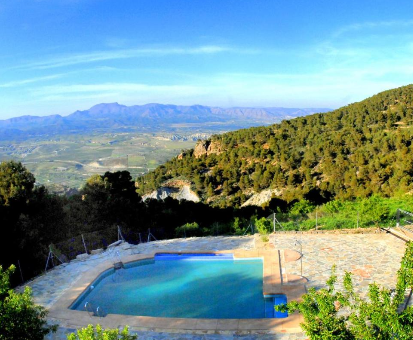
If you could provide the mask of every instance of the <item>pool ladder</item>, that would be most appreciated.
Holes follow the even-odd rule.
[[[102,317],[106,316],[106,314],[102,307],[98,306],[95,311],[90,302],[86,302],[84,306],[84,308],[88,313],[90,317],[95,316]]]

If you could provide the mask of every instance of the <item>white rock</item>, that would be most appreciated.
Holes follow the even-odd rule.
[[[96,249],[91,251],[91,255],[100,254],[104,251],[101,247],[100,249]]]
[[[85,260],[87,259],[89,255],[86,253],[82,253],[84,254],[80,254],[76,256],[76,259],[81,260]]]
[[[170,187],[162,187],[156,190],[149,194],[142,196],[142,200],[144,201],[148,199],[152,199],[163,200],[167,198],[167,197],[171,197],[178,200],[184,199],[188,201],[199,202],[200,200],[196,193],[191,190],[189,185],[184,185],[180,188]]]
[[[276,189],[267,189],[265,190],[264,190],[259,193],[255,194],[242,204],[242,207],[249,206],[260,206],[265,203],[270,201],[274,196],[279,196],[281,195],[281,191]]]

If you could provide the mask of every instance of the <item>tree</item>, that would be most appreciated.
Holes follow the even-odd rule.
[[[343,291],[336,291],[335,286],[337,279],[334,266],[330,278],[327,282],[327,287],[316,291],[313,287],[303,297],[301,302],[291,302],[283,306],[276,306],[277,310],[287,310],[291,313],[298,311],[304,316],[304,322],[301,326],[310,339],[324,340],[337,339],[350,340],[354,339],[361,340],[389,339],[409,340],[413,338],[413,307],[400,308],[404,302],[406,289],[413,289],[413,242],[408,242],[404,257],[401,262],[401,267],[397,275],[397,284],[394,290],[383,288],[374,283],[369,286],[368,299],[363,299],[355,292],[350,273],[346,272],[343,281]]]
[[[134,199],[138,200],[141,198],[137,195],[134,181],[132,179],[128,171],[118,171],[116,172],[106,172],[102,177],[104,181],[106,187],[109,191],[111,197],[115,197],[119,196],[123,198]]]
[[[18,203],[26,203],[30,197],[35,181],[34,176],[19,162],[9,161],[0,163],[0,205],[9,206]]]
[[[87,224],[89,231],[93,231],[118,224],[125,226],[132,226],[136,224],[136,207],[142,199],[136,191],[135,184],[128,171],[118,171],[116,172],[107,172],[103,175],[94,175],[89,178],[81,191],[82,197],[82,204],[79,205],[80,210],[76,217],[81,217],[81,220],[76,223]]]
[[[33,239],[32,236],[37,233],[37,227],[28,230],[29,234],[23,232],[22,224],[27,225],[27,221],[29,220],[30,206],[36,198],[33,190],[35,178],[20,162],[10,161],[0,163],[0,228],[1,232],[0,245],[0,264],[6,268],[17,261],[15,260],[24,258],[24,252],[19,252],[23,249],[22,244],[26,243],[30,243],[29,239]],[[21,258],[16,256],[20,253]]]
[[[67,336],[67,340],[136,340],[138,337],[135,335],[130,335],[128,331],[127,325],[121,332],[119,329],[107,329],[103,330],[101,326],[98,323],[95,330],[92,325],[89,325],[85,328],[80,329],[76,333],[72,333]]]
[[[31,289],[27,286],[23,293],[17,293],[10,289],[10,276],[14,271],[16,267],[12,266],[4,272],[1,265],[0,268],[0,340],[43,340],[45,335],[52,331],[55,332],[57,328],[57,325],[48,326],[46,319],[47,311],[42,307],[34,304],[32,297]]]

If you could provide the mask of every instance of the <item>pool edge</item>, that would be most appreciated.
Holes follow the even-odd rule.
[[[113,263],[109,260],[98,265],[86,273],[49,308],[49,318],[58,320],[65,325],[76,328],[98,323],[105,327],[111,328],[128,325],[133,329],[152,329],[192,331],[237,332],[260,332],[291,333],[302,332],[299,324],[303,321],[300,315],[292,314],[287,318],[275,319],[191,319],[167,318],[123,315],[119,314],[109,314],[103,318],[89,316],[86,312],[68,309],[84,291],[94,281],[105,271],[113,267]],[[277,250],[242,250],[237,249],[222,251],[194,251],[174,252],[162,251],[162,253],[182,253],[186,254],[195,253],[233,253],[235,258],[245,258],[258,257],[263,259],[263,295],[285,294],[290,301],[299,299],[305,292],[305,285],[283,285],[280,275],[280,265]],[[122,258],[122,263],[128,263],[139,260],[152,259],[158,251],[147,254],[132,254]]]

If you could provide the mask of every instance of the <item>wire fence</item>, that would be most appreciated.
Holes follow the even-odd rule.
[[[173,236],[168,228],[154,227],[145,231],[128,228],[116,225],[103,229],[78,235],[57,243],[51,244],[49,248],[43,246],[36,254],[36,265],[34,259],[21,257],[14,262],[17,267],[15,274],[15,284],[23,283],[29,278],[51,269],[57,265],[76,259],[79,254],[91,254],[93,250],[105,249],[111,244],[119,240],[124,240],[131,244],[146,243],[158,239],[163,239],[175,237],[238,235],[249,235],[258,232],[255,220],[244,218],[237,223],[233,221],[223,222],[215,222],[207,228],[198,227],[196,233],[184,228],[182,235],[175,234]],[[266,217],[268,224],[267,228],[269,233],[273,232],[317,230],[348,229],[383,226],[388,227],[393,227],[397,225],[412,225],[413,214],[399,209],[398,214],[390,215],[386,221],[378,221],[358,213],[338,214],[321,213],[316,211],[291,218],[288,214],[274,213]],[[40,260],[40,265],[37,264]]]
[[[105,249],[111,244],[121,239],[132,244],[146,243],[154,240],[167,238],[164,228],[155,228],[144,231],[129,230],[120,226],[113,226],[108,228],[78,235],[64,241],[51,245],[50,249],[55,257],[61,262],[66,262],[74,259],[81,254],[90,254],[92,250],[101,249]],[[268,216],[267,220],[271,223],[271,227],[269,231],[310,230],[350,229],[357,228],[376,227],[380,224],[376,220],[367,218],[361,214],[357,213],[342,214],[338,216],[335,214],[321,214],[316,211],[310,214],[303,214],[293,219],[286,214],[278,213],[274,213]],[[208,230],[208,234],[214,236],[236,234],[240,235],[251,234],[257,231],[254,225],[254,221],[245,222],[244,225],[238,232],[234,232],[232,223],[228,223],[224,224],[216,222],[212,224]],[[412,214],[398,209],[397,222],[404,223],[403,216],[409,215],[413,220]],[[390,220],[386,221],[385,226],[396,226],[396,215]],[[189,230],[180,237],[187,237],[194,236],[190,234]],[[195,236],[206,236],[199,231],[200,234]]]
[[[75,259],[78,255],[85,254],[91,254],[93,250],[101,249],[105,250],[110,245],[119,240],[125,241],[131,244],[147,243],[159,239],[164,239],[168,237],[163,227],[153,228],[144,231],[130,230],[121,226],[115,226],[91,232],[81,234],[56,243],[50,244],[48,247],[40,244],[30,255],[22,254],[9,264],[15,264],[16,268],[15,273],[10,277],[12,287],[23,285],[27,282],[63,263],[69,262]]]
[[[140,232],[123,229],[119,226],[114,226],[112,227],[96,231],[82,234],[60,242],[50,245],[49,255],[46,261],[46,271],[61,263],[68,262],[75,259],[80,255],[85,254],[91,254],[93,250],[106,249],[109,245],[113,244],[117,241],[125,241],[132,244],[146,243],[152,241],[157,240],[156,236],[157,229],[149,229],[145,232]]]

